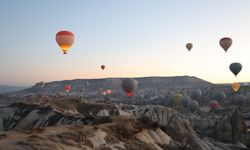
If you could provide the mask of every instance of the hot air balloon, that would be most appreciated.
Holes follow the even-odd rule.
[[[184,96],[182,94],[178,93],[174,95],[174,100],[176,105],[177,103],[177,105],[180,104],[181,100],[181,98]]]
[[[220,101],[225,99],[226,98],[226,94],[224,92],[220,91],[217,91],[212,94],[212,98],[217,101]]]
[[[187,105],[187,109],[191,111],[192,112],[193,112],[199,109],[199,103],[195,100],[190,100],[192,101],[188,101]]]
[[[101,69],[104,70],[105,69],[105,65],[101,65]]]
[[[236,82],[232,84],[232,88],[234,92],[237,92],[238,91],[240,87],[240,83]]]
[[[211,101],[210,101],[208,105],[211,110],[217,110],[220,106],[221,105],[217,102],[219,101],[213,100]]]
[[[71,89],[71,85],[66,85],[64,88],[67,93],[70,92]]]
[[[219,43],[221,47],[225,50],[226,53],[227,51],[230,47],[232,44],[232,39],[228,37],[225,37],[221,39]]]
[[[108,95],[112,94],[112,90],[111,89],[107,89],[106,92]]]
[[[121,86],[122,88],[125,92],[128,97],[131,97],[133,95],[133,91],[137,88],[137,81],[133,79],[125,78],[127,79],[125,79],[121,82]]]
[[[192,49],[193,45],[192,43],[188,43],[187,42],[186,47],[188,50],[189,51]]]
[[[182,106],[186,108],[187,107],[187,103],[192,100],[191,99],[189,96],[183,96],[181,99]]]
[[[237,75],[242,69],[242,65],[240,63],[236,62],[235,63],[231,63],[229,67],[229,68],[234,75],[237,76]]]
[[[68,31],[59,31],[56,35],[56,41],[62,50],[63,52],[63,54],[67,54],[67,52],[72,45],[73,45],[74,41],[74,34],[72,32]]]
[[[191,95],[190,96],[192,100],[197,100],[201,97],[202,93],[200,90],[196,89],[191,91]]]

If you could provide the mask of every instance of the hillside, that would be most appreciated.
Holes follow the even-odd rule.
[[[28,87],[20,87],[12,86],[4,85],[0,85],[0,93],[4,93],[11,92],[19,91],[24,89]]]
[[[103,88],[111,88],[113,91],[113,93],[121,93],[122,91],[120,84],[123,78],[107,78],[103,79],[80,79],[70,80],[58,81],[46,83],[45,88],[43,89],[37,84],[30,88],[18,93],[39,93],[43,92],[47,94],[54,94],[58,92],[64,92],[64,86],[68,84],[70,84],[72,88],[71,93],[79,93],[77,94],[84,92],[90,95],[95,95]],[[137,91],[155,91],[160,90],[177,89],[194,88],[209,87],[213,86],[213,84],[204,80],[200,79],[196,77],[184,76],[177,76],[175,77],[150,77],[134,78],[139,82],[138,86]]]

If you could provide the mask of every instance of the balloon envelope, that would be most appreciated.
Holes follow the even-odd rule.
[[[214,100],[212,101],[210,101],[208,105],[210,109],[215,110],[219,108],[220,106],[218,102],[219,101]]]
[[[133,95],[133,91],[137,88],[137,84],[138,82],[136,80],[127,78],[125,79],[123,79],[122,83],[121,81],[121,86],[124,91],[128,97],[131,97]]]
[[[189,101],[188,100],[187,106],[188,110],[190,110],[192,112],[196,111],[196,109],[197,111],[199,107],[199,103],[197,101],[193,100]]]
[[[71,89],[71,85],[66,85],[64,88],[67,93],[70,92]]]
[[[231,63],[229,67],[230,70],[236,77],[237,75],[242,69],[242,65],[240,63],[236,62],[235,63]]]
[[[74,34],[72,32],[68,31],[59,31],[56,35],[56,41],[58,45],[59,45],[62,50],[64,54],[66,54],[70,47],[73,45],[74,41]]]
[[[110,95],[111,93],[112,95],[112,91],[113,90],[110,89],[106,90],[106,93]]]
[[[231,38],[227,37],[223,37],[225,38],[220,39],[219,43],[221,47],[225,50],[226,53],[227,51],[230,47],[231,47],[232,43],[233,42]]]
[[[200,90],[196,89],[191,91],[191,95],[190,96],[192,100],[197,100],[202,96],[202,92]]]
[[[240,87],[240,83],[236,82],[232,84],[232,88],[234,92],[237,92],[238,91]]]
[[[104,70],[105,69],[105,65],[101,65],[101,69]]]
[[[177,105],[180,104],[181,100],[181,98],[184,96],[182,94],[178,93],[174,95],[174,100],[176,105],[177,103]]]
[[[187,107],[187,103],[192,100],[191,99],[189,96],[183,96],[181,99],[182,106],[186,108]]]
[[[187,42],[186,47],[189,51],[192,49],[193,45],[192,43],[188,43]]]

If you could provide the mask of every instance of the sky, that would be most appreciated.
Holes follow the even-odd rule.
[[[195,76],[214,83],[250,82],[250,66],[250,0],[148,0],[43,0],[39,1],[29,0],[1,0],[0,5],[0,41],[1,45],[0,50],[0,84],[8,85],[27,86],[43,81],[47,82],[61,80],[118,77],[170,76],[180,76],[184,75]],[[73,32],[75,36],[75,42],[67,55],[63,55],[55,40],[55,34],[61,30],[68,30]],[[226,54],[219,44],[219,40],[223,37],[231,37],[234,42]],[[242,70],[236,78],[230,71],[228,66],[234,62],[240,62],[243,66]],[[193,48],[189,53],[185,46],[189,42],[193,43]],[[103,63],[107,68],[103,72],[100,67]]]

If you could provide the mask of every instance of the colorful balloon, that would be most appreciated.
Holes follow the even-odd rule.
[[[221,105],[217,102],[219,101],[213,100],[211,101],[210,101],[208,105],[210,109],[215,110],[217,110],[220,106]]]
[[[238,91],[240,87],[240,83],[236,82],[232,84],[232,88],[234,92],[237,92]]]
[[[188,43],[187,42],[186,47],[188,50],[189,51],[193,48],[193,44],[192,43]]]
[[[242,69],[242,65],[240,63],[236,62],[235,63],[231,63],[229,67],[230,70],[236,77],[238,74]]]
[[[66,85],[64,88],[67,93],[70,92],[71,89],[71,85]]]
[[[182,94],[178,93],[174,95],[174,98],[175,104],[178,104],[176,105],[180,104],[181,100],[183,96]]]
[[[74,41],[74,34],[72,32],[68,31],[59,31],[56,35],[56,41],[58,45],[59,45],[63,52],[63,54],[67,54],[67,52],[72,45],[73,45]]]
[[[220,46],[225,50],[226,53],[227,51],[230,47],[231,46],[233,41],[232,40],[232,39],[228,37],[226,37],[222,38],[219,42]]]
[[[111,89],[107,89],[106,92],[108,95],[112,94],[112,90]]]
[[[138,82],[136,80],[127,78],[125,79],[123,79],[122,83],[121,81],[121,86],[122,88],[125,92],[128,97],[134,96],[133,95],[133,91],[137,88],[137,84]]]

